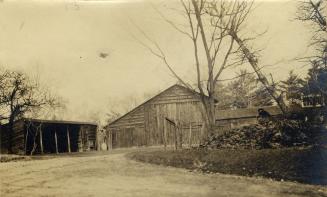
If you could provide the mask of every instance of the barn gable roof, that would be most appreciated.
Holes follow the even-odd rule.
[[[200,93],[197,92],[188,88],[178,84],[175,84],[162,91],[158,94],[147,100],[136,107],[130,111],[120,117],[114,121],[108,124],[106,127],[110,127],[109,126],[114,124],[123,118],[137,110],[142,106],[152,101],[161,96],[168,91],[169,91],[175,88],[179,88],[187,91],[191,94],[192,94],[197,97],[200,98]]]

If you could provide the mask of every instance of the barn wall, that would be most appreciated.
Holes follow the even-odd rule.
[[[146,145],[147,143],[147,139],[145,131],[144,116],[145,115],[144,110],[144,106],[139,106],[131,112],[126,115],[110,127],[110,135],[108,130],[107,132],[108,140],[108,147],[112,146],[112,148],[124,147],[141,146]]]
[[[181,131],[183,132],[183,136],[191,136],[184,139],[185,143],[198,143],[202,122],[200,110],[201,104],[199,98],[192,92],[184,88],[177,86],[173,86],[173,87],[163,92],[149,101],[138,107],[115,122],[108,127],[107,135],[109,140],[108,147],[112,146],[113,148],[139,146],[145,146],[162,145],[164,142],[164,118],[168,118],[175,121],[179,121],[184,125]],[[167,126],[167,136],[168,144],[174,144],[174,129]],[[190,135],[190,124],[193,128]]]

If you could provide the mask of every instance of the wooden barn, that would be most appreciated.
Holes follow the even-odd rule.
[[[53,153],[76,152],[80,152],[96,150],[97,141],[96,137],[97,131],[97,125],[92,123],[82,122],[64,121],[29,119],[22,119],[15,122],[12,142],[12,151],[16,154],[24,154],[28,155],[33,154],[46,154]],[[3,125],[0,132],[1,152],[4,153],[8,151],[8,138],[7,125]]]
[[[204,125],[202,121],[201,110],[202,105],[199,93],[191,90],[180,85],[174,85],[140,105],[107,126],[106,130],[108,138],[107,143],[109,148],[129,147],[138,146],[145,146],[168,145],[176,146],[176,138],[178,143],[184,146],[190,146],[199,144],[201,139]],[[216,110],[216,131],[220,132],[228,130],[232,128],[239,127],[255,123],[257,122],[257,113],[258,108],[246,108],[248,109],[226,110]],[[272,115],[277,115],[281,113],[278,107],[273,106],[261,107],[268,111]]]
[[[175,135],[176,135],[173,124],[177,122],[183,123],[183,136],[189,136],[184,138],[189,144],[197,143],[200,135],[202,123],[200,108],[202,105],[200,101],[200,96],[198,93],[191,90],[180,85],[174,85],[155,96],[113,122],[109,124],[106,128],[108,139],[108,147],[111,148],[141,146],[151,146],[169,144],[173,144]]]

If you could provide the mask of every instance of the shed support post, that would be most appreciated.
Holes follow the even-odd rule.
[[[79,152],[83,152],[84,147],[83,140],[83,129],[80,125],[79,130],[79,137],[80,141],[79,142],[79,147],[78,145],[79,149]]]
[[[29,135],[28,137],[30,126],[30,124],[27,129],[25,141],[25,155],[27,155],[27,143],[28,139]]]
[[[57,155],[59,152],[58,151],[58,147],[57,134],[55,130],[55,139],[56,151]]]
[[[67,136],[68,148],[68,152],[71,153],[71,149],[70,140],[70,131],[68,125],[67,128]]]
[[[44,152],[43,145],[43,140],[42,131],[42,127],[40,124],[39,136],[40,134],[39,138],[40,136],[40,140],[41,154],[45,153]]]

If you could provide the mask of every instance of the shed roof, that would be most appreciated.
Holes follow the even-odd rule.
[[[97,124],[96,123],[88,122],[76,121],[60,120],[51,120],[37,119],[27,118],[22,119],[25,121],[28,121],[40,123],[57,124],[65,124],[82,125],[90,125],[97,126]]]

